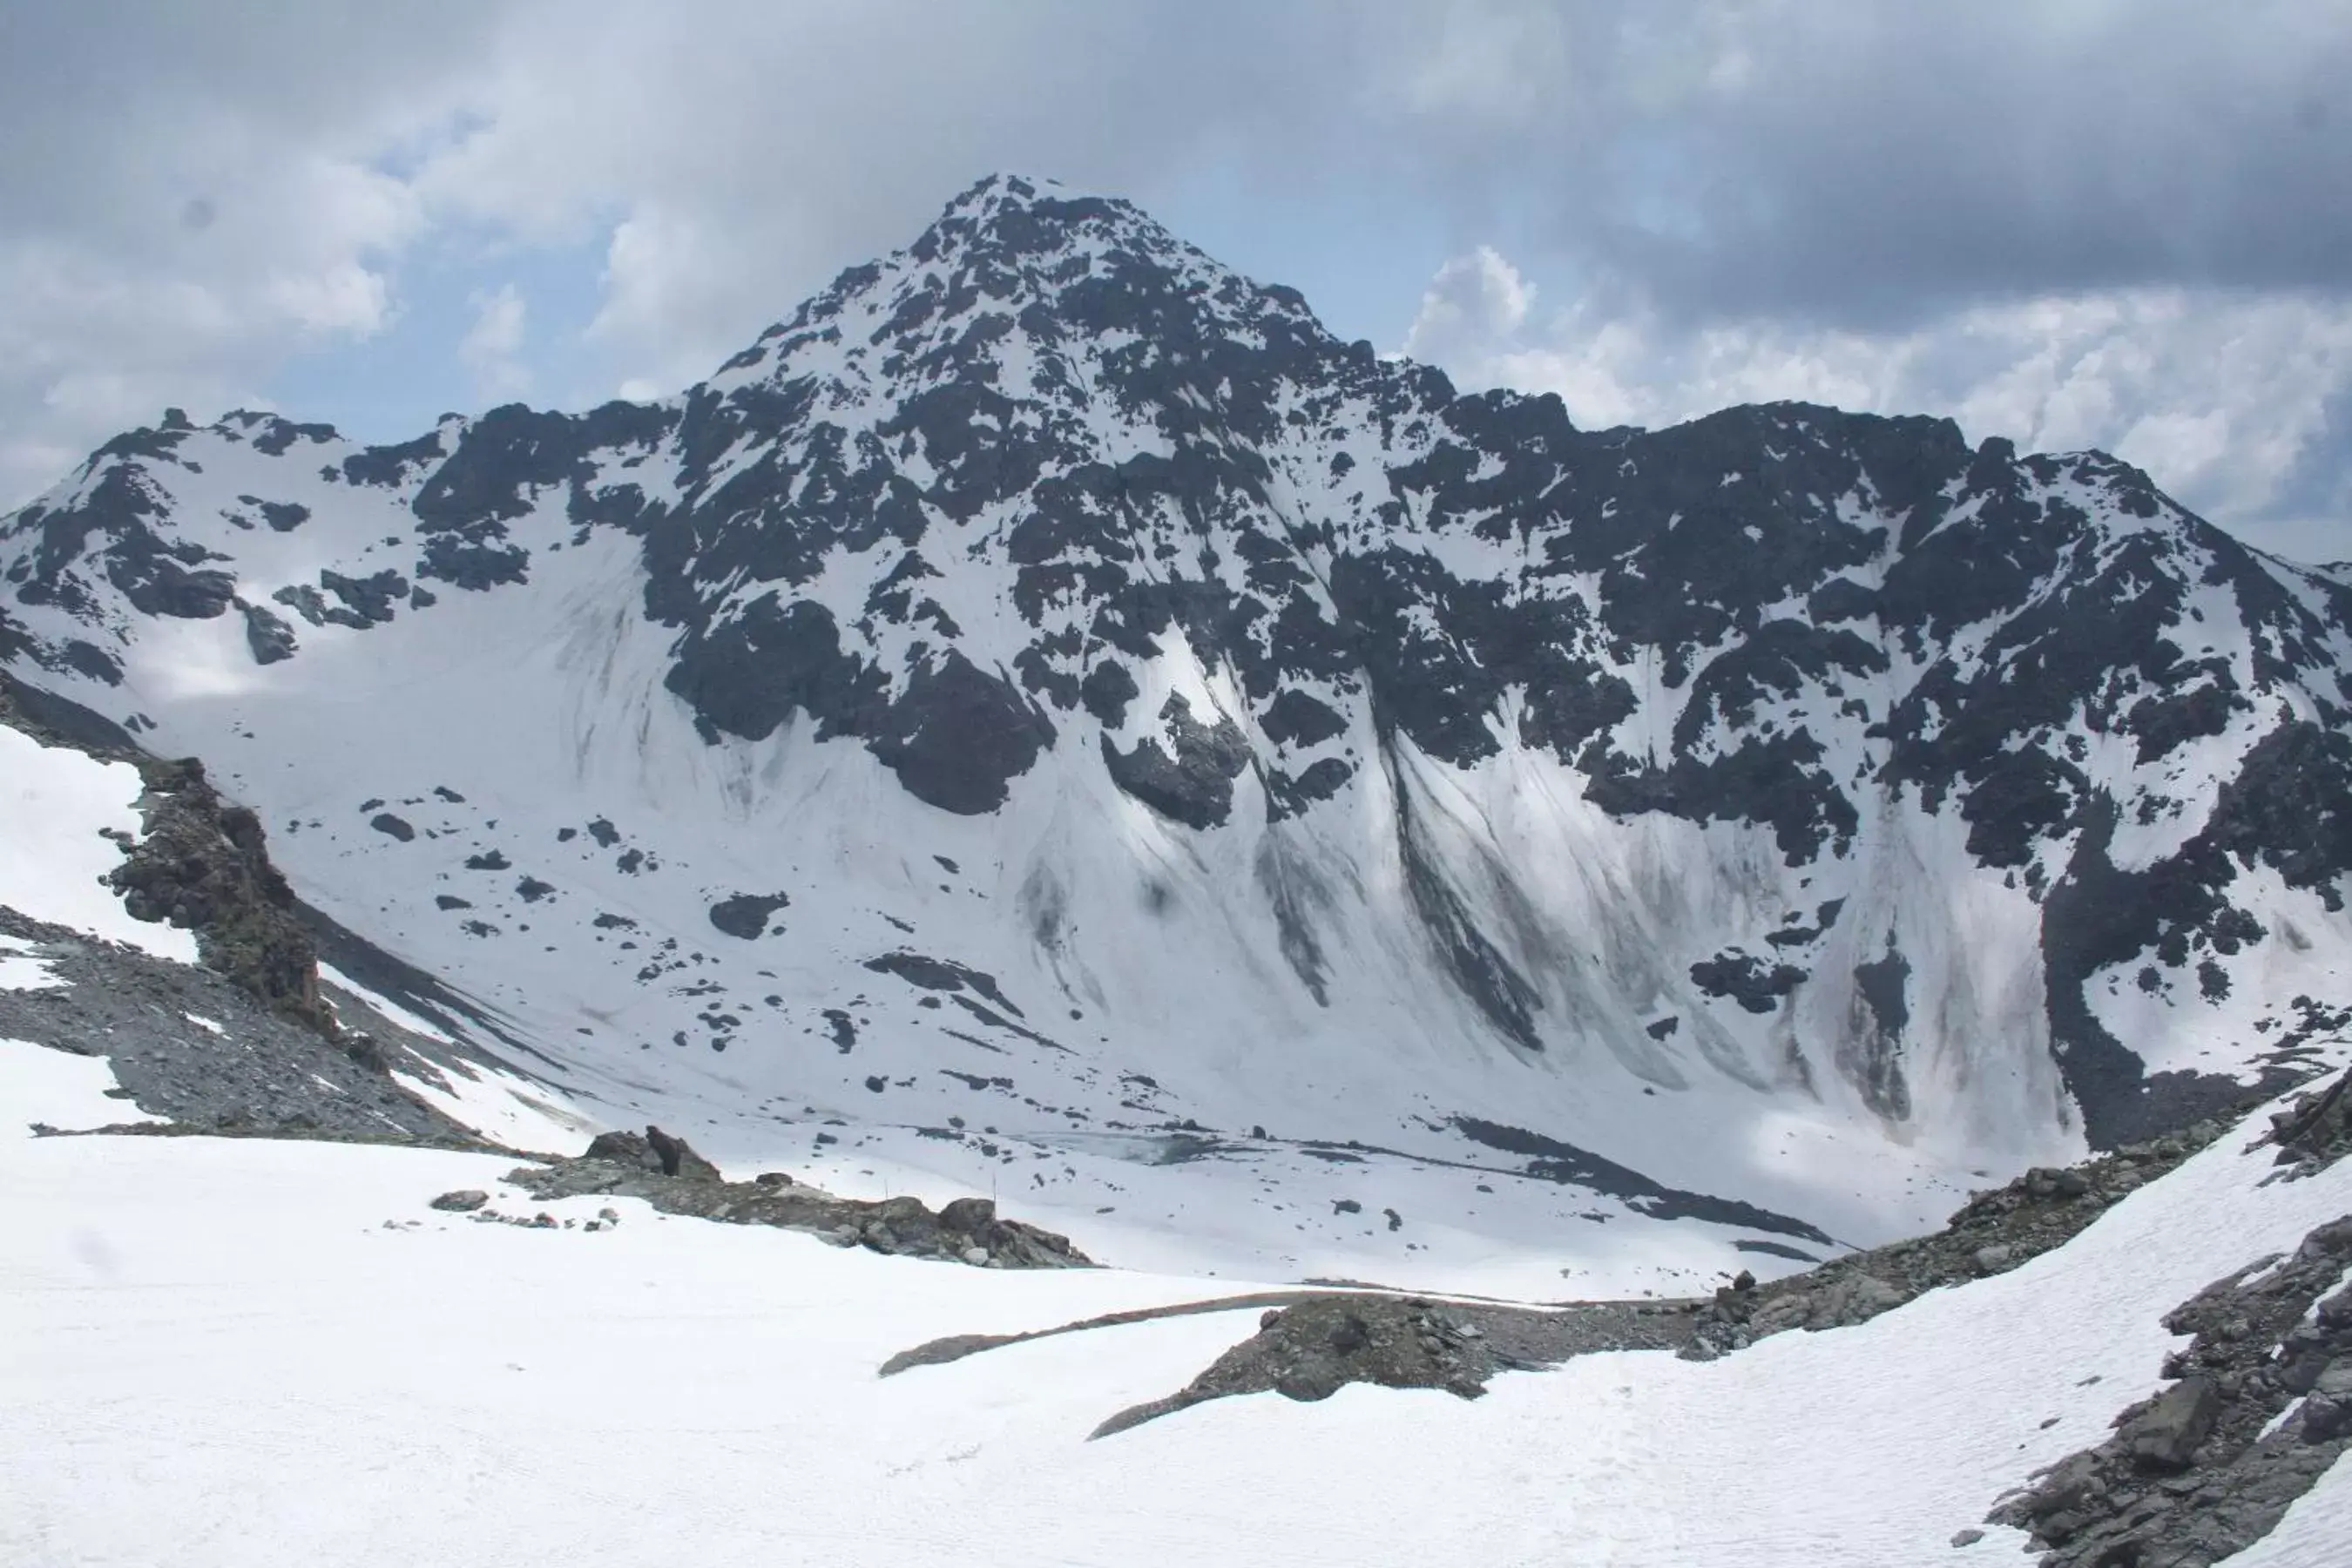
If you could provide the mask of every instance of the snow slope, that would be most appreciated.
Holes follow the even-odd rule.
[[[2011,1561],[2019,1538],[1998,1528],[1961,1556],[1948,1542],[2032,1471],[2103,1436],[2114,1412],[2154,1389],[2173,1339],[2158,1319],[2204,1285],[2352,1207],[2352,1162],[2302,1183],[2263,1184],[2273,1165],[2232,1136],[2126,1199],[2071,1244],[2011,1273],[1930,1295],[1853,1330],[1783,1335],[1711,1364],[1654,1353],[1591,1355],[1551,1373],[1505,1375],[1481,1402],[1351,1386],[1317,1405],[1265,1395],[1213,1402],[1096,1444],[1083,1436],[1108,1412],[1172,1390],[1255,1324],[1217,1314],[1041,1341],[877,1382],[872,1369],[892,1352],[941,1333],[1032,1328],[1105,1310],[1216,1293],[1208,1281],[1116,1272],[990,1273],[835,1250],[805,1237],[629,1212],[610,1234],[474,1225],[423,1206],[443,1187],[497,1184],[499,1160],[429,1152],[201,1139],[26,1140],[11,1116],[0,1162],[0,1558],[25,1565],[606,1564],[679,1556],[724,1564],[1512,1563],[1817,1568]],[[0,1100],[67,1125],[116,1118],[95,1063],[0,1045]],[[2338,1468],[2245,1563],[2307,1568],[2352,1555],[2352,1493]]]

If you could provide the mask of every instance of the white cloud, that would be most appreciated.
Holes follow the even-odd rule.
[[[206,417],[236,404],[260,404],[266,377],[288,353],[374,335],[392,320],[394,295],[384,258],[415,234],[420,216],[392,182],[356,163],[308,155],[236,177],[208,181],[213,218],[197,227],[175,220],[142,244],[89,233],[15,233],[0,238],[0,507],[47,487],[100,440],[131,425],[152,422],[168,403]]]
[[[476,320],[458,343],[457,356],[473,376],[476,391],[486,399],[511,399],[528,389],[531,377],[520,357],[525,339],[526,300],[513,283],[508,281],[493,291],[477,292],[470,300],[476,310]]]
[[[1481,246],[1469,254],[1445,262],[1433,279],[1405,341],[1404,351],[1410,357],[1435,363],[1462,360],[1475,362],[1483,356],[1507,352],[1526,327],[1537,292],[1514,266],[1491,247]]]
[[[201,418],[236,404],[262,405],[262,388],[288,356],[380,333],[397,315],[396,261],[431,221],[410,184],[383,167],[383,156],[447,109],[443,48],[463,58],[471,27],[456,6],[392,17],[346,0],[318,0],[295,26],[275,13],[241,26],[237,7],[79,6],[29,0],[10,9],[10,46],[0,64],[0,210],[10,215],[0,229],[0,507],[53,484],[95,444],[176,404]]]
[[[2027,449],[2105,448],[2145,468],[2178,499],[2268,548],[2311,559],[2352,556],[2352,519],[2305,510],[2290,479],[2330,438],[2330,399],[2352,399],[2352,303],[2294,294],[2252,295],[2173,289],[2123,289],[1973,306],[1905,330],[1880,333],[1793,326],[1765,319],[1681,325],[1623,287],[1607,288],[1549,316],[1531,308],[1537,290],[1506,258],[1484,247],[1441,268],[1405,340],[1406,353],[1438,365],[1465,386],[1556,392],[1581,426],[1667,426],[1737,403],[1794,399],[1874,412],[1948,415],[1974,439],[2004,434]]]
[[[785,303],[755,287],[764,269],[745,250],[743,233],[649,202],[614,226],[607,246],[600,309],[587,328],[587,336],[627,369],[623,396],[667,394],[708,374],[720,360],[742,346]]]

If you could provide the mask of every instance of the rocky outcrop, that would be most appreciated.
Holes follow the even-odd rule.
[[[1032,1340],[1177,1317],[1258,1310],[1258,1330],[1173,1394],[1129,1407],[1105,1419],[1091,1436],[1106,1436],[1213,1398],[1271,1391],[1299,1401],[1319,1401],[1352,1382],[1395,1388],[1441,1388],[1463,1398],[1477,1398],[1496,1373],[1508,1370],[1538,1370],[1601,1351],[1676,1348],[1691,1332],[1686,1303],[1643,1301],[1591,1302],[1538,1307],[1479,1300],[1443,1300],[1375,1290],[1298,1289],[1227,1297],[1111,1313],[1045,1329],[1002,1334],[956,1334],[895,1353],[878,1371],[889,1376]]]
[[[2301,1176],[2324,1169],[2352,1152],[2352,1068],[2329,1083],[2300,1096],[2285,1109],[2273,1116],[2270,1141],[2277,1150],[2277,1163]]]
[[[1688,1331],[1672,1308],[1633,1303],[1591,1303],[1553,1310],[1453,1301],[1410,1296],[1331,1293],[1307,1296],[1262,1313],[1258,1332],[1224,1353],[1177,1394],[1121,1411],[1101,1423],[1090,1436],[1103,1437],[1210,1399],[1270,1391],[1304,1403],[1322,1400],[1354,1382],[1397,1389],[1440,1389],[1465,1399],[1480,1397],[1493,1376],[1506,1370],[1535,1371],[1596,1350],[1671,1349]]]
[[[145,788],[138,805],[147,830],[140,839],[120,839],[125,860],[108,879],[133,918],[173,924],[195,933],[201,961],[278,1013],[331,1037],[337,1033],[333,1014],[318,997],[317,952],[289,883],[268,858],[265,831],[254,811],[224,800],[194,757],[165,762],[145,753],[129,732],[80,705],[0,673],[0,721],[47,745],[68,747],[101,761],[130,763],[140,770]]]
[[[194,758],[173,761],[139,760],[147,790],[138,803],[148,829],[142,837],[125,844],[125,860],[108,879],[134,919],[169,923],[195,932],[201,963],[227,977],[280,1014],[331,1037],[337,1031],[332,1013],[319,998],[316,947],[299,918],[292,890],[268,857],[264,829],[251,809],[226,802],[206,780],[202,763]]]
[[[2315,1227],[2290,1258],[2273,1258],[2211,1285],[2165,1319],[2166,1328],[2195,1338],[2163,1368],[2172,1385],[2119,1415],[2113,1436],[2053,1466],[1997,1508],[1992,1520],[2029,1531],[2046,1568],[2209,1568],[2265,1534],[2352,1443],[2352,1288],[2341,1285],[2352,1259],[2352,1215]]]
[[[638,1197],[662,1212],[739,1224],[765,1225],[815,1233],[836,1245],[889,1255],[924,1258],[996,1268],[1092,1267],[1091,1260],[1061,1236],[997,1215],[992,1200],[978,1198],[955,1199],[936,1211],[909,1195],[876,1202],[842,1198],[795,1182],[782,1173],[766,1173],[747,1183],[730,1182],[685,1142],[649,1126],[642,1136],[622,1131],[600,1134],[580,1158],[515,1170],[506,1179],[541,1202],[588,1194]]]

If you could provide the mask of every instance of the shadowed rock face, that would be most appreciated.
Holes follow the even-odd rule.
[[[268,860],[263,829],[252,810],[223,802],[194,758],[167,763],[142,760],[148,789],[139,804],[147,827],[110,879],[134,919],[163,921],[195,932],[201,963],[232,979],[280,1013],[332,1036],[337,1026],[318,994],[317,951],[285,879]]]
[[[1514,1047],[1545,1049],[1544,974],[1503,921],[1462,894],[1460,868],[1408,798],[1412,765],[1539,758],[1610,817],[1750,826],[1799,887],[1853,865],[1898,807],[1950,818],[1968,863],[1936,874],[1991,878],[2031,903],[2053,1060],[2095,1144],[2126,1142],[2212,1112],[2238,1091],[2218,1074],[2151,1072],[2100,1013],[2119,972],[2192,1005],[2227,989],[2229,961],[2275,936],[2248,887],[2258,868],[2333,906],[2352,860],[2352,588],[2246,551],[2106,454],[2029,455],[1937,419],[1874,417],[1799,403],[1735,408],[1666,430],[1580,430],[1557,397],[1458,391],[1441,374],[1333,339],[1295,292],[1234,275],[1124,203],[1002,175],[967,190],[904,252],[847,271],[678,400],[563,415],[509,405],[397,445],[356,449],[327,429],[255,414],[131,432],[103,447],[71,482],[0,525],[0,656],[62,678],[120,679],[118,622],[240,613],[257,664],[302,659],[312,627],[365,634],[456,594],[530,594],[541,570],[517,524],[559,512],[571,546],[617,533],[643,562],[641,613],[674,639],[663,679],[713,743],[802,731],[865,747],[914,798],[958,816],[992,813],[1040,770],[1082,771],[1187,833],[1255,832],[1265,821],[1343,821],[1373,791],[1440,974]],[[1831,897],[1808,943],[1768,925],[1677,963],[1678,1050],[1830,995],[1855,999],[1826,1064],[1890,1122],[1913,1117],[1935,1017],[1935,955]],[[242,595],[229,557],[183,536],[173,488],[209,442],[239,444],[344,491],[394,498],[412,523],[400,552]],[[1297,877],[1264,877],[1303,994],[1328,1005],[1330,964]],[[239,499],[234,528],[318,536],[333,520],[259,489]]]

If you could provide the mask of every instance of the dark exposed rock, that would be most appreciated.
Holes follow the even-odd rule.
[[[2286,1110],[2274,1115],[2269,1139],[2277,1149],[2276,1162],[2305,1175],[2327,1167],[2352,1152],[2352,1068],[2297,1098]]]
[[[953,992],[970,988],[1015,1016],[1024,1016],[1023,1011],[1003,995],[992,975],[956,963],[902,951],[866,960],[862,967],[876,973],[891,974],[926,990]]]
[[[293,657],[298,646],[294,632],[285,621],[262,605],[239,602],[246,619],[248,647],[257,664],[266,666]]]
[[[2177,1470],[2188,1468],[2194,1452],[2210,1434],[2221,1408],[2221,1395],[2210,1378],[2196,1374],[2180,1380],[2118,1428],[2119,1440],[2136,1463],[2145,1468]]]
[[[1742,1201],[1671,1188],[1590,1152],[1529,1131],[1474,1117],[1454,1116],[1450,1125],[1475,1143],[1528,1158],[1525,1174],[1585,1187],[1625,1200],[1631,1207],[1660,1218],[1696,1218],[1792,1236],[1830,1246],[1832,1239],[1813,1226]]]
[[[1261,724],[1269,738],[1281,744],[1309,748],[1346,732],[1347,721],[1330,707],[1297,688],[1287,688],[1279,692],[1266,710]]]
[[[1111,1415],[1091,1435],[1101,1438],[1210,1399],[1270,1390],[1299,1401],[1318,1402],[1353,1382],[1396,1388],[1443,1389],[1464,1398],[1477,1398],[1498,1372],[1536,1370],[1598,1350],[1670,1349],[1687,1339],[1689,1321],[1678,1312],[1648,1303],[1578,1303],[1553,1309],[1452,1301],[1371,1292],[1282,1291],[1126,1311],[1025,1333],[954,1335],[897,1353],[880,1368],[886,1377],[1034,1339],[1203,1312],[1261,1310],[1255,1334],[1233,1348],[1176,1394]]]
[[[395,571],[383,570],[366,578],[352,578],[330,570],[320,571],[320,586],[339,597],[360,628],[393,620],[394,601],[404,599],[412,590],[410,582]]]
[[[1807,978],[1807,971],[1787,963],[1767,962],[1745,953],[1723,953],[1690,967],[1691,982],[1706,994],[1735,998],[1746,1011],[1769,1015]]]
[[[504,584],[520,583],[527,579],[530,552],[519,546],[487,542],[447,532],[429,537],[415,569],[416,576],[445,582],[463,590],[481,592]]]
[[[434,1209],[447,1212],[467,1213],[479,1209],[489,1202],[488,1193],[477,1189],[461,1189],[444,1193],[432,1199],[428,1206]]]
[[[768,931],[770,919],[777,910],[790,905],[789,896],[780,893],[763,896],[739,893],[710,906],[707,913],[712,926],[723,933],[746,941],[755,940]]]
[[[1053,726],[1042,712],[1001,678],[982,672],[957,651],[936,667],[919,668],[908,679],[904,695],[868,723],[869,750],[897,773],[903,786],[919,799],[961,816],[992,812],[1006,799],[1011,779],[1027,772],[1054,737]]]
[[[624,1131],[607,1131],[594,1138],[582,1158],[629,1165],[666,1176],[713,1182],[722,1180],[717,1167],[692,1150],[684,1141],[675,1138],[650,1125],[643,1135]]]
[[[805,1184],[766,1178],[733,1184],[680,1141],[650,1127],[643,1136],[625,1132],[601,1133],[580,1158],[516,1170],[507,1179],[541,1202],[590,1194],[640,1197],[660,1211],[739,1224],[758,1224],[815,1232],[839,1244],[884,1253],[1002,1268],[1090,1267],[1090,1260],[1058,1235],[1000,1217],[990,1199],[954,1200],[936,1213],[914,1197],[897,1197],[878,1203],[839,1198]]]
[[[174,762],[142,760],[146,789],[139,804],[147,829],[109,879],[133,918],[169,923],[195,932],[201,963],[227,976],[276,1010],[331,1035],[333,1017],[319,1000],[316,950],[296,910],[292,891],[268,858],[265,832],[253,811],[224,802],[194,758]]]
[[[1198,830],[1224,823],[1232,808],[1232,781],[1248,767],[1249,751],[1241,732],[1229,716],[1221,715],[1213,727],[1198,722],[1181,695],[1171,695],[1160,716],[1165,730],[1165,741],[1146,737],[1124,753],[1106,735],[1101,742],[1104,763],[1119,788],[1163,816]]]
[[[1842,1063],[1848,1078],[1862,1089],[1866,1103],[1878,1113],[1896,1121],[1908,1120],[1912,1110],[1909,1090],[1902,1070],[1901,1051],[1909,1019],[1907,985],[1911,968],[1891,940],[1880,958],[1855,965],[1857,993],[1870,1014],[1872,1028],[1853,1038]]]

